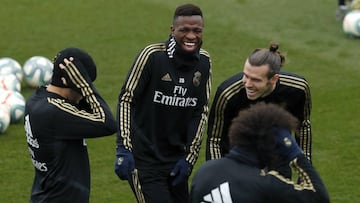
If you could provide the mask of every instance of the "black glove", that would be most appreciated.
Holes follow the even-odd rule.
[[[301,154],[302,154],[302,152],[300,148],[294,138],[288,130],[276,128],[275,131],[276,151],[277,154],[288,162],[292,161],[295,158]]]
[[[124,146],[117,146],[116,150],[116,154],[115,165],[114,170],[118,177],[122,180],[128,180],[131,173],[134,169],[135,167],[135,163],[134,158],[131,152],[123,147]]]
[[[171,170],[170,176],[174,177],[173,182],[172,180],[172,185],[175,186],[188,181],[188,178],[191,173],[192,169],[192,165],[184,159],[180,159],[176,164],[172,171]]]

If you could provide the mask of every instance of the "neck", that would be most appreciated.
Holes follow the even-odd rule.
[[[57,94],[70,101],[77,103],[82,99],[82,96],[78,93],[70,88],[67,88],[59,87],[49,84],[46,89],[49,93],[50,92]]]
[[[50,85],[47,86],[46,90],[49,92],[51,92],[59,95],[65,98],[69,97],[68,96],[68,91],[67,89],[69,88],[63,88],[55,86],[50,84]]]
[[[270,83],[270,85],[268,91],[261,96],[259,97],[263,98],[269,95],[275,90],[277,82],[273,82],[275,83]]]
[[[259,160],[258,159],[256,150],[255,150],[251,148],[248,148],[236,146],[232,148],[227,156],[232,157],[244,163],[260,168],[262,167]]]

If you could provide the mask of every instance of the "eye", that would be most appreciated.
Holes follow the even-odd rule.
[[[184,28],[180,28],[178,31],[182,33],[186,33],[189,32],[189,29]]]
[[[196,34],[200,34],[204,31],[200,28],[196,28],[192,29],[188,28],[180,28],[179,27],[178,32],[185,33],[187,33],[192,32]]]
[[[204,31],[202,29],[198,28],[199,29],[194,29],[193,32],[197,34],[200,34]]]

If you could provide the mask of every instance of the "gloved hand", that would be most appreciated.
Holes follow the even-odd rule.
[[[172,171],[171,170],[170,176],[174,177],[173,182],[172,180],[172,185],[175,186],[188,181],[188,178],[191,173],[192,169],[192,165],[184,159],[180,159],[176,164]]]
[[[290,162],[291,161],[302,153],[302,151],[298,145],[296,141],[289,131],[284,129],[277,128],[273,130],[275,131],[276,152],[277,154],[288,162]]]
[[[123,147],[124,146],[117,146],[116,150],[116,154],[115,165],[114,170],[118,177],[122,180],[128,180],[129,177],[131,173],[134,169],[135,167],[135,163],[134,158],[131,152]]]

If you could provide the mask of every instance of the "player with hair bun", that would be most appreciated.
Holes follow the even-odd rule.
[[[215,95],[210,112],[209,118],[207,135],[206,158],[207,160],[220,158],[226,155],[230,149],[228,137],[229,127],[233,118],[236,117],[239,111],[250,107],[250,105],[260,102],[272,103],[281,106],[297,118],[300,122],[295,132],[295,138],[309,160],[311,160],[312,138],[310,121],[311,103],[310,89],[308,83],[304,77],[291,73],[280,70],[285,63],[285,57],[279,50],[279,45],[276,43],[271,43],[269,48],[259,48],[254,50],[245,61],[243,71],[231,77],[220,84]]]

